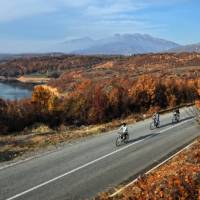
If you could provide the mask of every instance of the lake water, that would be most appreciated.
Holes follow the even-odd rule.
[[[21,85],[17,83],[11,82],[13,83],[1,82],[0,83],[0,98],[1,98],[9,100],[17,100],[27,97],[31,97],[32,93],[32,91],[31,87],[26,87]]]

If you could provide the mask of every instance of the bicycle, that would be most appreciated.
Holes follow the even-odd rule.
[[[127,133],[118,132],[119,135],[118,136],[116,140],[116,145],[117,147],[123,144],[124,144],[128,143],[129,139],[129,134]]]
[[[174,114],[172,118],[172,124],[180,122],[180,115],[178,114]]]
[[[160,126],[160,121],[155,119],[153,119],[153,120],[150,124],[150,130],[152,130],[156,128],[159,128]]]

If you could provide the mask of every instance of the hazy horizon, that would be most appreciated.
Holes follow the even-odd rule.
[[[29,53],[46,52],[51,51],[50,46],[62,42],[72,39],[86,37],[90,37],[94,39],[98,39],[110,36],[116,34],[132,34],[136,33],[147,34],[184,45],[189,44],[199,43],[200,28],[198,25],[198,20],[200,16],[199,8],[200,2],[196,0],[173,0],[166,2],[159,0],[101,0],[79,0],[75,1],[63,0],[15,0],[11,1],[1,1],[0,12],[0,53]]]

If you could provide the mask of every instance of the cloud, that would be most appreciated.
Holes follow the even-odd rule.
[[[162,6],[166,6],[173,5],[176,3],[185,2],[189,0],[172,0],[168,1],[158,0],[104,0],[102,4],[94,3],[89,4],[87,9],[86,10],[86,14],[93,16],[99,16],[116,14],[131,12],[134,13],[135,11],[142,10],[149,7]]]
[[[41,0],[11,0],[3,1],[5,0],[0,0],[0,22],[7,22],[26,17],[39,15],[40,14],[45,14],[58,12],[64,9],[66,10],[66,12],[70,9],[77,9],[91,5],[94,2],[91,0]]]
[[[62,10],[69,11],[72,9],[78,10],[76,11],[89,16],[94,16],[109,15],[121,13],[125,12],[133,12],[137,10],[140,10],[148,6],[157,5],[167,5],[182,1],[187,1],[185,0],[173,0],[169,1],[157,0],[8,0],[6,1],[0,0],[0,22],[5,22],[10,21],[21,18],[24,18],[28,16],[34,16],[39,14],[43,14],[57,12]]]
[[[67,7],[72,7],[76,8],[81,7],[85,7],[93,3],[94,1],[95,3],[95,0],[91,1],[93,0],[73,0],[75,1],[71,0],[57,0],[57,2],[56,0],[57,4],[63,5]],[[55,0],[51,0],[54,1],[55,3]]]
[[[11,21],[16,19],[34,15],[51,12],[55,11],[55,8],[51,6],[50,6],[45,2],[41,0],[13,0],[11,1],[5,1],[0,3],[0,22],[4,22]]]
[[[162,24],[153,24],[154,22],[150,21],[150,18],[143,14],[144,9],[147,9],[152,6],[166,6],[171,5],[178,1],[185,1],[183,0],[171,0],[170,3],[162,0],[100,0],[88,0],[78,1],[74,4],[66,0],[61,0],[64,5],[65,3],[66,8],[74,8],[73,10],[77,15],[67,18],[63,18],[62,22],[61,22],[63,26],[67,25],[67,31],[69,38],[72,33],[74,37],[86,36],[91,35],[95,36],[100,37],[106,34],[112,34],[118,32],[142,32],[159,29],[162,29]],[[138,12],[140,12],[140,17],[138,17]]]
[[[102,6],[103,5],[93,5],[89,6],[87,10],[87,14],[92,15],[101,15],[101,16],[105,15],[109,15],[127,12],[134,11],[141,9],[145,6],[143,5],[145,4],[134,1],[126,0],[114,0],[116,1],[111,1],[107,3]]]
[[[155,7],[159,7],[164,8],[168,6],[171,6],[177,3],[182,3],[190,0],[171,0],[167,1],[159,0],[6,0],[0,0],[0,38],[18,40],[22,39],[33,40],[61,40],[65,38],[88,36],[98,37],[99,38],[117,33],[125,33],[142,32],[153,33],[160,32],[167,29],[166,22],[157,19],[157,14],[152,15]],[[24,45],[30,41],[27,41],[22,45],[17,46],[26,46]]]

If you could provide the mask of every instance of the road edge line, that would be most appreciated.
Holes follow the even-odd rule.
[[[177,152],[168,158],[157,165],[149,170],[145,173],[143,174],[146,175],[147,175],[153,171],[158,168],[162,165],[164,164],[179,154],[185,150],[189,148],[197,142],[196,138],[195,141],[194,141],[188,145]],[[137,180],[138,182],[138,180],[140,176],[138,177],[126,185],[120,189],[116,191],[116,192],[109,196],[112,197],[113,197],[117,195],[118,194],[119,194],[125,189],[136,182]]]

